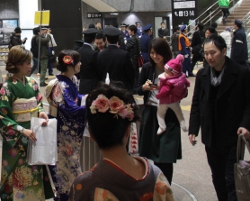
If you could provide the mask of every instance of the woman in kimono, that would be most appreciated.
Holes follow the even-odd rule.
[[[116,201],[120,200],[127,201],[136,200],[169,201],[173,201],[173,195],[167,180],[159,168],[150,163],[146,158],[134,157],[128,154],[126,147],[129,139],[131,123],[139,119],[136,103],[131,92],[125,89],[124,85],[120,82],[113,82],[109,85],[103,84],[89,94],[86,100],[86,116],[88,123],[90,135],[92,139],[96,142],[101,150],[103,158],[90,170],[85,172],[77,177],[71,187],[69,201],[95,200],[102,201],[109,200]]]
[[[31,70],[32,53],[24,48],[23,46],[13,46],[10,51],[6,63],[6,69],[9,73],[7,78],[0,91],[0,131],[3,138],[2,166],[1,185],[0,193],[2,201],[31,201],[45,201],[45,193],[44,186],[49,186],[48,177],[43,176],[46,170],[44,171],[42,166],[35,165],[33,166],[28,165],[26,161],[28,141],[34,142],[37,140],[34,132],[30,128],[30,123],[31,117],[38,117],[46,119],[45,120],[42,125],[47,125],[48,118],[42,107],[42,96],[39,91],[38,83],[33,78],[29,77]]]
[[[85,106],[81,106],[82,98],[84,99],[84,96],[78,94],[77,78],[75,77],[75,73],[79,73],[81,64],[79,53],[73,50],[62,50],[58,56],[58,64],[57,69],[62,73],[56,76],[56,79],[50,81],[46,89],[45,95],[50,105],[49,113],[51,117],[57,118],[58,123],[57,127],[58,145],[58,161],[56,166],[50,166],[52,177],[54,181],[57,192],[57,196],[54,200],[68,201],[68,194],[72,183],[77,175],[81,173],[80,160],[80,150],[85,123]]]

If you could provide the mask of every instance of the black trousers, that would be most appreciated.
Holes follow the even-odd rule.
[[[214,148],[205,147],[208,162],[211,169],[213,182],[217,195],[219,201],[237,201],[236,190],[235,191],[234,169],[234,165],[236,162],[236,151],[237,147],[238,146],[235,145],[228,147],[212,147]]]
[[[192,59],[191,67],[191,71],[193,71],[194,67],[195,66],[197,62],[202,60],[202,57],[200,56],[196,57],[198,56],[193,56]]]
[[[225,19],[230,15],[229,10],[228,8],[221,8],[221,9],[223,13],[223,18]]]

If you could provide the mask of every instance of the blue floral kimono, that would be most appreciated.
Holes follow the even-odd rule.
[[[80,150],[83,133],[85,125],[85,106],[81,106],[82,95],[78,94],[77,83],[76,76],[72,79],[62,75],[57,75],[57,79],[51,80],[49,84],[46,89],[45,95],[47,98],[50,105],[50,115],[57,118],[58,122],[57,131],[58,135],[58,161],[56,166],[50,166],[51,174],[57,190],[57,198],[54,199],[56,200],[64,201],[68,200],[68,194],[71,186],[76,176],[82,172],[80,165]]]

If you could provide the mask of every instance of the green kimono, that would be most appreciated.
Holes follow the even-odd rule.
[[[21,83],[13,77],[9,77],[0,90],[0,131],[3,138],[2,172],[1,177],[1,184],[0,195],[2,201],[20,201],[41,201],[45,200],[45,190],[44,185],[46,185],[49,193],[48,197],[52,197],[50,185],[48,176],[45,176],[46,170],[43,166],[29,166],[26,161],[28,142],[28,138],[24,136],[21,132],[24,129],[30,129],[30,121],[31,117],[38,117],[39,112],[43,111],[42,104],[42,96],[39,92],[38,85],[34,79],[29,77],[25,77],[25,84]]]

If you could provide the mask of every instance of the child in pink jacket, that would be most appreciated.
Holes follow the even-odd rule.
[[[166,130],[165,115],[169,107],[170,108],[175,112],[175,113],[180,123],[180,125],[183,131],[187,132],[187,127],[186,127],[184,118],[180,105],[180,100],[187,96],[187,87],[191,86],[190,85],[190,82],[186,79],[186,75],[182,72],[182,63],[184,59],[183,55],[179,54],[176,58],[171,60],[167,63],[165,65],[165,72],[161,74],[158,76],[160,80],[159,87],[159,92],[156,96],[157,99],[159,99],[159,103],[157,112],[157,116],[159,127],[157,132],[158,136]]]

